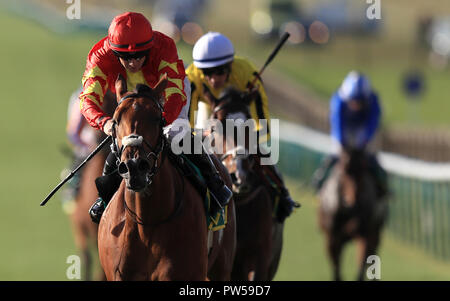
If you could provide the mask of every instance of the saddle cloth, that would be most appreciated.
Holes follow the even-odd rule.
[[[224,210],[221,210],[214,216],[211,215],[211,199],[210,192],[206,184],[206,182],[199,168],[183,154],[179,155],[174,154],[169,150],[169,159],[177,166],[203,198],[203,203],[205,210],[207,226],[207,230],[216,231],[222,229],[226,226],[227,222],[227,214],[228,206],[224,206]]]

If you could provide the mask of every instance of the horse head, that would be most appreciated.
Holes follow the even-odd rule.
[[[254,123],[251,117],[249,107],[250,97],[248,93],[243,93],[232,88],[225,89],[219,98],[215,98],[209,90],[205,87],[205,98],[210,105],[212,113],[211,118],[220,122],[223,126],[224,155],[220,159],[230,173],[233,184],[233,191],[236,199],[246,195],[251,192],[253,187],[257,184],[254,180],[258,178],[254,174],[254,170],[256,158],[250,154],[249,149],[251,142],[249,139]],[[232,123],[232,128],[227,125],[227,121]],[[232,132],[226,131],[232,129]]]
[[[367,170],[368,166],[368,157],[366,152],[362,149],[344,148],[343,153],[342,151],[340,161],[344,171],[348,174],[354,177],[357,177]]]
[[[158,160],[161,154],[165,144],[165,139],[163,135],[164,117],[163,119],[163,108],[161,102],[161,96],[167,83],[167,78],[165,75],[153,89],[145,85],[138,85],[135,91],[131,92],[127,91],[127,85],[125,80],[119,75],[115,83],[116,93],[118,104],[113,116],[114,125],[113,129],[113,133],[115,149],[119,161],[118,170],[121,177],[125,179],[127,188],[137,192],[144,190],[151,182],[158,169]]]
[[[257,180],[258,178],[255,173],[256,158],[248,153],[246,149],[238,145],[237,147],[229,149],[221,158],[222,163],[227,169],[231,177],[232,181],[232,187],[234,196],[237,201],[241,198],[245,196],[252,191],[255,186],[258,185]]]
[[[204,90],[204,95],[207,102],[210,106],[212,111],[211,118],[216,119],[220,121],[225,125],[225,120],[230,119],[235,120],[240,119],[245,121],[251,118],[249,107],[249,104],[253,96],[249,93],[241,92],[231,87],[227,88],[220,94],[219,98],[216,98],[205,85]]]

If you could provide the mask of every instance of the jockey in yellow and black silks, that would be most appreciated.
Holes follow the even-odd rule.
[[[186,73],[191,84],[191,102],[189,112],[189,119],[191,127],[195,127],[203,122],[211,113],[211,109],[204,96],[205,89],[208,89],[215,98],[219,98],[222,92],[226,89],[231,87],[242,92],[246,92],[255,87],[257,87],[256,95],[250,103],[249,107],[251,116],[256,122],[258,133],[258,142],[260,145],[268,140],[270,136],[270,128],[268,104],[268,99],[262,82],[255,67],[247,60],[243,58],[235,56],[234,47],[230,40],[225,36],[216,32],[209,32],[201,37],[194,46],[193,51],[193,63],[186,69]],[[262,167],[268,170],[267,174],[271,175],[273,182],[277,183],[280,200],[276,214],[278,222],[283,222],[286,217],[290,215],[294,207],[300,206],[292,200],[275,165],[262,165]],[[263,119],[267,121],[267,129],[262,130],[262,127],[259,121]]]
[[[186,71],[188,77],[191,82],[191,103],[189,111],[189,119],[191,127],[195,127],[196,121],[202,122],[198,118],[204,118],[204,116],[196,116],[195,112],[199,112],[199,105],[203,107],[203,114],[209,115],[211,112],[209,104],[203,101],[204,97],[204,90],[206,86],[215,98],[219,98],[220,94],[228,87],[232,87],[240,91],[247,91],[253,80],[257,74],[255,67],[246,59],[238,57],[234,57],[233,61],[210,72],[218,73],[223,72],[223,75],[226,79],[223,85],[215,85],[217,80],[213,83],[207,80],[207,76],[201,68],[196,67],[196,64],[191,64]],[[257,79],[256,84],[258,87],[257,95],[254,100],[250,103],[250,114],[257,124],[259,130],[259,120],[262,119],[269,121],[268,99],[264,88],[260,79]],[[270,129],[267,129],[267,134],[265,133],[260,137],[260,141],[264,142],[270,139]],[[213,82],[215,80],[213,75],[211,77]]]

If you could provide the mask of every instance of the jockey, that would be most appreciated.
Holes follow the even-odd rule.
[[[79,96],[82,91],[82,86],[71,95],[69,102],[68,113],[68,118],[66,128],[66,134],[69,141],[72,147],[74,155],[79,159],[86,157],[96,146],[96,136],[94,130],[89,126],[84,117],[81,113],[79,107]]]
[[[375,177],[377,186],[378,196],[381,198],[385,196],[387,192],[387,177],[386,173],[377,160],[375,155],[368,150],[368,146],[373,139],[378,128],[381,112],[377,94],[372,90],[369,80],[363,75],[355,71],[351,71],[344,80],[341,86],[331,99],[330,108],[331,135],[336,147],[338,153],[344,148],[349,148],[359,150],[364,150],[369,152],[369,166]],[[315,173],[313,179],[313,184],[318,192],[329,175],[332,168],[338,160],[337,154],[333,154],[324,160],[321,167]]]
[[[266,142],[270,135],[269,128],[266,132],[261,132],[261,126],[259,121],[263,119],[267,120],[267,128],[269,123],[269,116],[267,95],[255,67],[246,59],[235,56],[234,48],[230,40],[222,34],[215,32],[209,32],[201,37],[194,46],[193,51],[193,63],[186,70],[187,75],[191,83],[191,103],[189,111],[189,118],[191,127],[201,124],[210,116],[211,110],[209,105],[204,99],[204,92],[207,88],[215,98],[219,98],[220,94],[227,88],[231,87],[242,92],[247,92],[251,89],[257,87],[256,96],[250,104],[250,114],[255,121],[260,134],[257,140],[261,143]],[[277,212],[277,218],[279,222],[283,222],[286,217],[290,215],[294,207],[300,207],[297,203],[292,200],[283,182],[281,175],[274,165],[260,165],[267,170],[273,182],[277,184],[277,190],[281,197]],[[257,78],[255,87],[251,87],[255,77]]]
[[[111,136],[113,123],[111,117],[106,115],[101,108],[105,94],[108,88],[115,93],[115,81],[119,73],[126,79],[129,90],[135,89],[137,84],[145,84],[153,87],[165,73],[168,77],[168,83],[164,93],[165,102],[163,115],[167,126],[177,119],[187,119],[187,112],[190,100],[190,84],[186,77],[183,62],[178,57],[176,46],[172,39],[158,31],[153,31],[150,23],[141,13],[127,12],[115,17],[110,25],[107,36],[95,44],[88,54],[86,69],[82,78],[83,86],[83,91],[80,95],[80,108],[83,115],[91,126]],[[93,222],[99,222],[102,214],[114,192],[118,189],[121,179],[117,171],[117,164],[115,154],[110,154],[105,163],[101,185],[99,189],[99,197],[89,211]],[[213,200],[221,207],[231,199],[232,193],[224,183],[207,154],[189,157],[199,168],[207,181]],[[168,130],[169,139],[175,134]]]

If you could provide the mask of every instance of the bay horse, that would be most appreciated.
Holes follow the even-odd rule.
[[[258,154],[249,154],[249,132],[253,129],[236,127],[232,135],[225,130],[222,137],[218,136],[214,139],[223,139],[223,154],[220,159],[231,175],[233,192],[236,209],[237,233],[237,247],[231,280],[244,280],[267,281],[273,279],[277,270],[281,255],[284,223],[277,223],[272,215],[274,208],[274,200],[269,190],[270,185],[263,173],[259,161]],[[249,94],[244,97],[242,93],[232,88],[227,88],[218,100],[206,88],[204,93],[207,101],[210,105],[212,112],[211,119],[221,122],[226,130],[225,123],[227,119],[240,119],[244,122],[251,119],[249,104],[253,96]],[[244,146],[237,142],[237,137],[238,131],[245,135]]]
[[[98,229],[98,225],[92,222],[88,212],[93,203],[98,196],[97,189],[95,183],[95,179],[101,176],[105,160],[110,152],[110,148],[105,148],[95,156],[82,168],[79,186],[79,190],[75,198],[75,206],[73,212],[69,214],[76,247],[81,252],[82,262],[83,279],[87,281],[95,279],[100,280],[105,280],[105,276],[100,265],[94,265],[98,260],[98,250],[97,245]],[[109,91],[106,91],[104,99],[103,109],[108,115],[112,115],[116,107],[116,102],[115,95]],[[103,141],[106,136],[102,131],[96,131],[92,128],[95,132],[97,143]],[[94,269],[98,269],[98,274],[94,274]],[[89,126],[87,123],[85,126]]]
[[[188,180],[168,158],[169,146],[163,133],[163,111],[160,99],[167,83],[167,76],[163,76],[153,89],[144,85],[138,85],[136,92],[128,92],[125,80],[120,75],[115,84],[116,94],[119,104],[113,116],[115,123],[113,134],[120,159],[118,170],[123,179],[118,190],[112,198],[104,212],[99,225],[98,241],[100,261],[108,280],[229,280],[235,249],[235,217],[233,201],[229,203],[227,213],[228,223],[224,229],[208,234],[203,198]],[[215,162],[227,185],[232,185],[229,176],[219,162]],[[208,250],[210,239],[213,246]]]
[[[367,258],[371,255],[376,255],[382,229],[387,217],[387,203],[385,199],[377,199],[375,181],[374,177],[370,171],[368,154],[364,150],[344,149],[329,177],[325,182],[319,194],[320,201],[319,212],[319,225],[326,236],[326,245],[328,254],[331,260],[334,280],[341,280],[340,263],[343,245],[353,239],[357,240],[358,250],[358,262],[359,270],[357,280],[364,281],[367,264]]]

